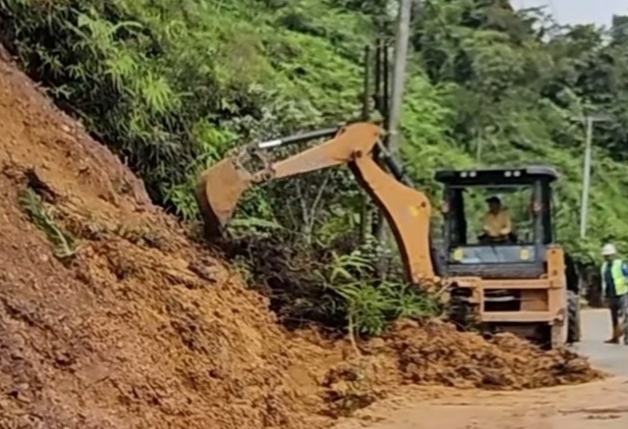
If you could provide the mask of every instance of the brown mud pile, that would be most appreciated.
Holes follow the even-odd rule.
[[[349,415],[354,411],[391,394],[399,394],[399,387],[404,385],[445,386],[463,389],[516,390],[578,384],[604,378],[604,374],[592,368],[587,360],[566,349],[547,352],[533,346],[528,342],[509,333],[499,334],[488,340],[475,333],[457,331],[453,325],[436,320],[420,323],[413,321],[398,321],[383,338],[377,338],[361,343],[357,352],[351,348],[346,340],[327,342],[320,338],[313,338],[313,333],[305,334],[296,352],[302,360],[309,356],[313,361],[327,363],[318,371],[318,378],[326,388],[324,392],[325,404],[324,413],[335,417]],[[310,372],[317,369],[310,367]]]
[[[79,125],[61,113],[0,55],[0,372],[0,427],[57,429],[150,428],[202,429],[318,428],[330,423],[322,414],[339,415],[364,406],[403,383],[430,383],[517,388],[585,381],[597,374],[575,356],[543,354],[514,338],[493,346],[470,334],[460,334],[442,325],[415,326],[400,323],[387,338],[364,343],[359,359],[346,341],[328,341],[305,332],[297,336],[285,334],[267,308],[266,300],[243,286],[224,265],[185,237],[185,231],[151,204],[142,185],[109,151],[89,138]],[[36,193],[43,202],[48,217],[33,198]]]
[[[403,375],[404,381],[416,384],[435,384],[463,388],[474,388],[509,390],[537,388],[586,382],[601,377],[601,373],[591,368],[587,360],[566,349],[547,352],[531,346],[529,342],[510,334],[498,334],[488,341],[476,334],[458,332],[452,325],[435,321],[424,324],[420,330],[414,322],[399,322],[386,340],[386,348],[393,350],[398,359],[398,369]]]

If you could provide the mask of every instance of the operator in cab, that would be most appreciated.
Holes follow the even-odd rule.
[[[492,196],[487,199],[488,209],[484,217],[483,234],[479,236],[480,242],[505,242],[509,240],[512,232],[512,226],[510,216],[506,208],[502,204],[500,198],[496,196]]]

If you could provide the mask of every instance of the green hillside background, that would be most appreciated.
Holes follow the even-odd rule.
[[[360,117],[364,46],[383,36],[394,40],[394,2],[377,0],[55,0],[0,0],[0,40],[16,57],[19,65],[46,89],[60,107],[82,121],[88,130],[122,157],[144,179],[154,200],[186,221],[198,218],[191,190],[199,172],[216,161],[231,147],[250,141],[335,124]],[[411,48],[402,123],[401,156],[414,181],[438,203],[438,187],[432,179],[435,169],[538,163],[555,165],[563,176],[559,186],[558,238],[581,262],[597,259],[600,246],[610,239],[628,252],[628,135],[628,28],[625,17],[616,17],[613,29],[603,30],[590,26],[560,27],[540,10],[514,12],[507,1],[435,0],[418,2],[413,14]],[[235,225],[250,231],[279,231],[302,245],[337,246],[339,237],[357,234],[362,195],[345,171],[314,173],[307,178],[271,184],[248,194]],[[596,124],[589,228],[587,241],[577,238],[585,134],[582,116],[599,110],[613,115],[610,122]]]

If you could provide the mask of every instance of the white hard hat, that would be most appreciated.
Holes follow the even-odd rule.
[[[609,243],[604,245],[602,251],[602,255],[605,256],[609,256],[614,255],[617,253],[616,248],[614,245]]]

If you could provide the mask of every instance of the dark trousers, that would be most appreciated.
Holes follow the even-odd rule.
[[[608,297],[608,305],[611,315],[612,324],[613,330],[619,327],[623,333],[624,341],[628,341],[628,294],[618,295],[620,296]]]

